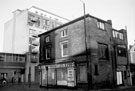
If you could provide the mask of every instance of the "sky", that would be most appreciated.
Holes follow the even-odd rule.
[[[40,8],[46,10],[70,20],[72,20],[79,17],[83,15],[83,6],[82,1],[85,2],[86,15],[88,13],[91,15],[99,18],[105,20],[111,19],[113,28],[118,30],[123,29],[125,29],[125,26],[127,26],[128,39],[128,43],[129,45],[133,45],[135,42],[134,43],[135,37],[135,0],[0,0],[0,52],[4,51],[3,50],[3,45],[4,23],[11,19],[13,16],[12,12],[16,10],[16,9],[20,9],[22,10],[30,8],[31,6],[35,6]]]

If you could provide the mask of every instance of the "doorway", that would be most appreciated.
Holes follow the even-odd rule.
[[[117,71],[117,85],[122,85],[123,84],[122,73],[120,70],[118,73]]]

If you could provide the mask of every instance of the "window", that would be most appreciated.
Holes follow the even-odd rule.
[[[0,57],[0,61],[4,61],[4,55],[1,54]]]
[[[96,63],[94,66],[95,68],[94,75],[97,75],[95,76],[99,75],[98,69],[98,65]]]
[[[47,58],[45,59],[50,59],[51,57],[51,48],[49,47],[47,47],[45,51],[46,53],[45,57]]]
[[[50,22],[49,20],[45,19],[43,19],[43,25],[47,25],[48,26]]]
[[[68,56],[68,42],[66,41],[64,42],[62,42],[61,45],[61,53],[62,57],[64,57]]]
[[[63,69],[58,68],[60,69],[57,69],[57,80],[60,81],[67,80],[67,69],[63,68]]]
[[[19,56],[19,60],[20,62],[24,62],[24,57],[23,56]]]
[[[29,13],[28,18],[28,23],[30,26],[34,26],[33,25],[35,22],[34,15],[30,15]]]
[[[36,38],[30,37],[29,38],[29,43],[32,44],[34,40],[35,42]]]
[[[124,71],[124,79],[127,79],[127,71]]]
[[[35,27],[40,27],[40,17],[38,17],[36,21]]]
[[[29,32],[30,36],[37,37],[38,37],[38,32],[36,30],[32,29],[30,29]]]
[[[61,37],[66,37],[67,35],[67,29],[63,29],[65,30],[61,31]]]
[[[126,48],[121,47],[117,47],[117,52],[118,56],[126,57]]]
[[[45,24],[48,26],[50,23],[50,21],[48,20],[46,20]]]
[[[37,30],[30,29],[29,31],[30,35],[33,35],[36,31]]]
[[[100,29],[105,30],[105,23],[101,21],[97,21],[97,27]]]
[[[107,54],[109,54],[108,49],[108,45],[100,43],[98,43],[98,53],[99,59],[108,60],[109,59],[109,55]]]
[[[121,33],[117,31],[113,31],[113,37],[116,38],[123,40],[123,33]]]
[[[40,17],[39,17],[32,15],[29,14],[28,17],[28,23],[30,26],[39,27],[40,27]]]
[[[45,37],[45,41],[46,43],[50,42],[50,36],[46,36],[48,37]]]

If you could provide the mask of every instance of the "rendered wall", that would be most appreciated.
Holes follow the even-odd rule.
[[[13,19],[5,23],[4,30],[4,40],[3,43],[4,41],[3,46],[3,51],[5,52],[12,53],[12,48],[13,34]]]

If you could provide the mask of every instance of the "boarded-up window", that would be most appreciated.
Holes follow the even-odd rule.
[[[86,65],[78,65],[78,77],[77,78],[78,82],[85,83],[87,82],[87,70]]]

